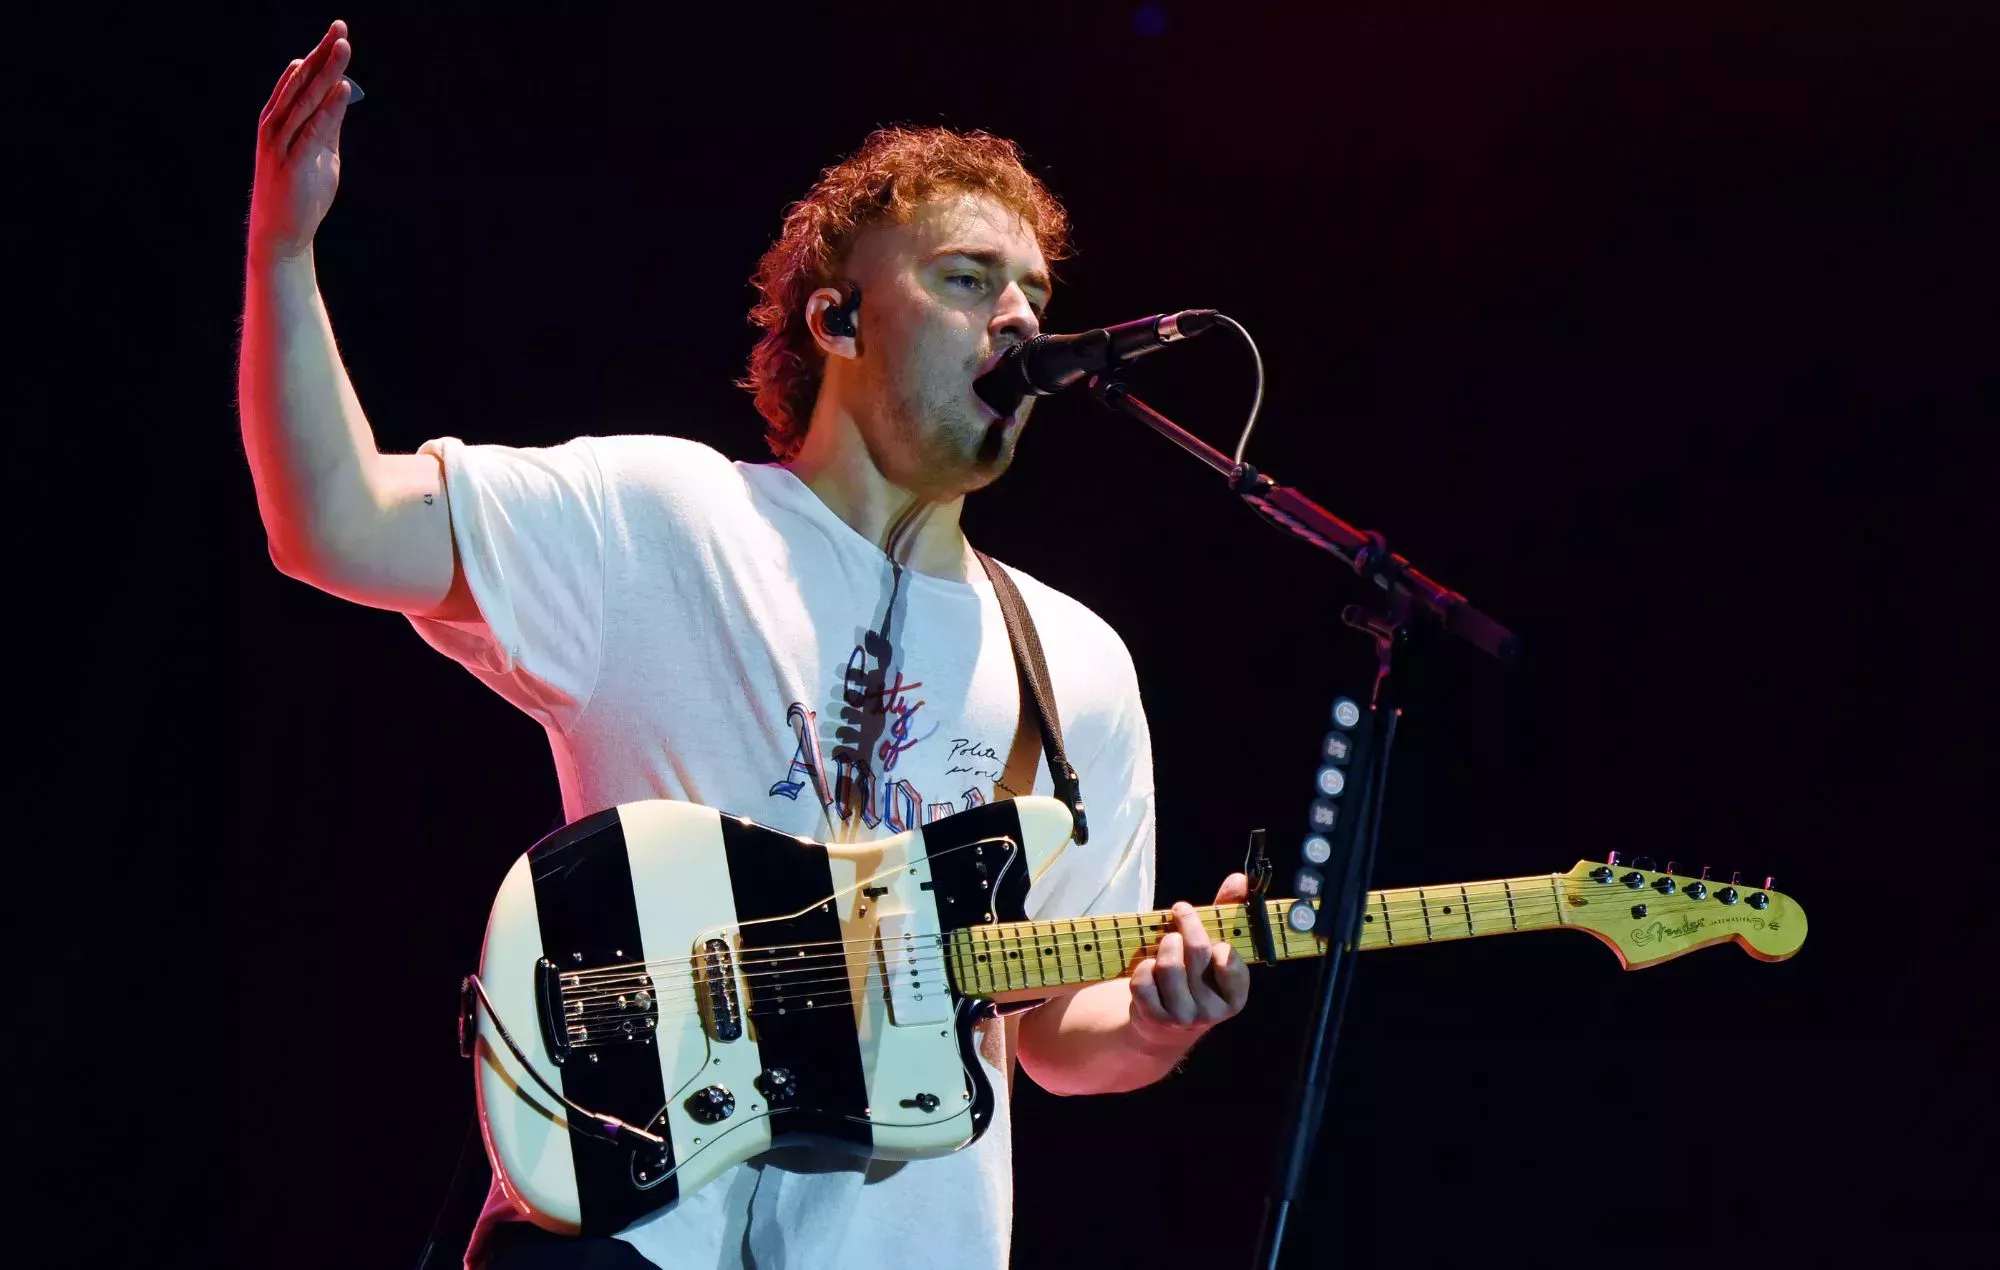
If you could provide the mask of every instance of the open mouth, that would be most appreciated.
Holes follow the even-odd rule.
[[[1019,422],[1021,404],[1025,397],[1012,384],[995,381],[980,382],[1000,364],[1008,350],[1003,349],[984,360],[974,373],[971,394],[988,420],[1010,424]]]
[[[1020,422],[1019,402],[1017,401],[1012,409],[1003,413],[992,403],[975,391],[971,396],[982,416],[990,423],[1005,427],[1012,426]]]

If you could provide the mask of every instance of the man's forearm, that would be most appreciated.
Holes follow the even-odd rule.
[[[374,436],[341,362],[330,323],[317,287],[311,250],[290,260],[260,260],[253,254],[247,269],[245,306],[239,366],[239,410],[245,449],[253,472],[260,512],[275,561],[304,567],[341,525],[343,514],[353,517],[369,497],[365,465],[377,452]]]
[[[1019,1038],[1020,1061],[1030,1077],[1041,1087],[1060,1096],[1122,1092],[1144,1087],[1168,1076],[1195,1041],[1194,1034],[1174,1041],[1142,1036],[1132,1025],[1130,980],[1118,979],[1095,984],[1029,1012],[1023,1018]]]

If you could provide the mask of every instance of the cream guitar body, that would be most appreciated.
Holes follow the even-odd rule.
[[[808,1144],[875,1157],[916,1160],[963,1149],[989,1127],[995,1100],[977,1053],[976,1026],[1008,1002],[1034,1002],[1129,973],[1174,923],[1167,911],[1028,922],[1027,893],[1068,842],[1072,821],[1062,802],[1037,796],[991,803],[876,842],[833,845],[802,839],[696,805],[662,800],[625,804],[560,828],[515,862],[492,907],[478,975],[467,977],[460,1042],[475,1061],[479,1122],[496,1178],[524,1216],[552,1232],[611,1234],[774,1147]],[[1805,939],[1804,913],[1777,891],[1710,890],[1698,879],[1580,862],[1568,874],[1369,892],[1357,946],[1363,949],[1562,927],[1590,930],[1635,969],[1717,942],[1734,941],[1765,961],[1788,958]],[[1322,955],[1308,900],[1260,900],[1197,910],[1210,933],[1255,963]]]

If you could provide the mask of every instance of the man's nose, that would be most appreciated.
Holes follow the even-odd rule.
[[[990,325],[990,333],[996,340],[1003,335],[1010,336],[1017,342],[1024,342],[1040,334],[1040,325],[1024,292],[1018,284],[1010,284],[1003,293]]]

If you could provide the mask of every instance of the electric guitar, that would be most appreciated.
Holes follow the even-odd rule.
[[[1170,912],[1025,921],[1027,892],[1069,841],[1071,815],[1055,798],[1029,797],[990,803],[877,842],[826,845],[693,804],[662,800],[627,803],[564,826],[530,849],[508,872],[491,911],[478,974],[464,980],[460,1046],[475,1062],[480,1127],[493,1170],[511,1201],[535,1224],[562,1233],[612,1233],[773,1147],[805,1143],[897,1160],[943,1155],[971,1144],[987,1127],[995,1106],[973,1030],[983,1018],[1128,973],[1174,925]],[[1595,934],[1632,970],[1732,939],[1761,960],[1782,961],[1800,949],[1808,924],[1799,906],[1781,893],[1614,865],[1615,857],[1561,874],[1369,892],[1357,946],[1368,949],[1562,927]],[[1297,898],[1199,908],[1208,932],[1254,963],[1317,957],[1325,947]]]

